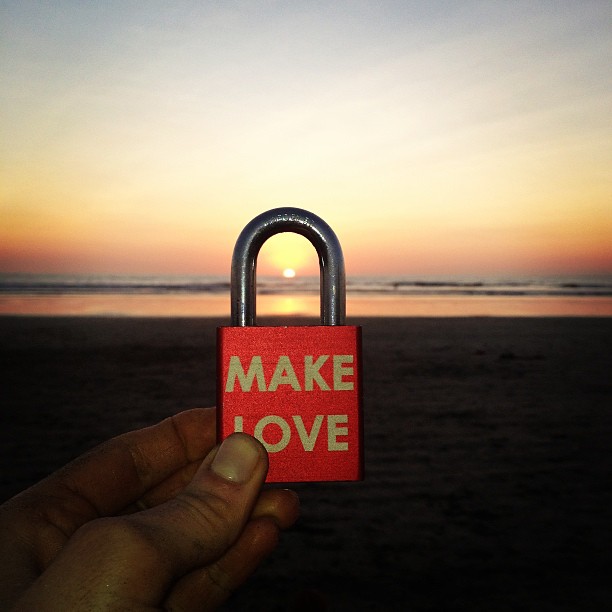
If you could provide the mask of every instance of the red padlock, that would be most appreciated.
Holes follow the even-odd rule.
[[[268,482],[353,481],[363,479],[363,435],[361,389],[361,327],[345,325],[345,280],[342,248],[333,230],[316,215],[297,208],[280,208],[266,212],[252,220],[241,233],[234,248],[231,278],[231,326],[217,329],[217,439],[223,439],[235,431],[244,431],[259,439],[269,452]],[[257,256],[262,245],[270,236],[283,232],[294,232],[305,236],[316,248],[320,261],[321,309],[322,326],[255,326],[256,268]]]

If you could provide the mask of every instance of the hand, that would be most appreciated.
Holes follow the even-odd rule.
[[[234,434],[214,449],[215,409],[195,409],[178,414],[154,426],[123,435],[106,442],[0,507],[0,609],[31,610],[209,610],[218,607],[276,546],[279,530],[290,526],[298,516],[298,497],[288,490],[272,489],[261,492],[267,469],[267,453],[260,443],[246,434]]]

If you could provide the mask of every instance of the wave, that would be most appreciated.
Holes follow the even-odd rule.
[[[229,282],[195,279],[191,280],[153,277],[104,277],[98,278],[78,277],[10,277],[0,277],[0,294],[23,294],[46,295],[81,294],[151,294],[210,293],[222,293],[230,290]]]
[[[375,277],[348,277],[347,282],[347,292],[354,295],[385,296],[489,296],[510,297],[514,296],[589,297],[612,297],[612,275],[580,277],[484,278],[449,279],[439,278]],[[177,295],[182,294],[228,294],[230,289],[228,278],[217,276],[113,276],[91,275],[41,275],[5,274],[0,276],[0,295],[28,295],[37,296],[66,295],[109,294]],[[290,294],[317,293],[319,289],[319,277],[305,277],[289,279],[262,276],[257,279],[257,289],[260,294]]]

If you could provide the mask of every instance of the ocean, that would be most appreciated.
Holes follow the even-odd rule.
[[[347,316],[612,316],[612,274],[584,276],[468,277],[355,276],[347,278]],[[60,275],[4,274],[0,276],[0,314],[51,315],[159,316],[229,316],[229,278],[220,276]],[[319,311],[319,280],[316,276],[287,279],[280,277],[260,276],[257,280],[257,310],[259,315],[317,316]]]

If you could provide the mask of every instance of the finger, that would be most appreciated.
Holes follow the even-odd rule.
[[[56,556],[71,535],[86,522],[105,514],[114,514],[143,495],[151,487],[190,464],[198,464],[214,444],[215,408],[184,411],[154,426],[122,435],[101,445],[23,493],[3,504],[0,514],[0,532],[3,525],[8,525],[1,543],[14,554],[26,554],[38,571],[45,568]]]
[[[165,480],[148,490],[142,497],[123,509],[120,513],[124,515],[149,509],[166,502],[175,497],[190,483],[201,464],[201,459],[182,467],[177,471],[172,474]]]
[[[299,514],[299,499],[296,493],[287,489],[269,489],[261,492],[252,513],[251,518],[268,517],[275,521],[281,529],[286,529],[296,521]],[[134,504],[125,509],[125,513],[133,513],[149,509],[166,502],[180,493],[192,479],[199,466],[199,462],[189,465],[149,492]]]
[[[223,557],[209,566],[193,571],[177,583],[166,599],[166,609],[184,612],[190,611],[213,610],[225,602],[232,592],[244,582],[276,547],[278,542],[279,532],[277,524],[269,519],[261,518],[249,522],[238,540]]]
[[[27,593],[29,609],[38,609],[35,604],[47,597],[54,597],[66,604],[64,609],[73,609],[79,601],[88,601],[93,609],[103,601],[105,609],[137,609],[155,605],[163,600],[171,585],[194,569],[216,563],[237,541],[251,513],[267,472],[267,454],[260,442],[245,434],[238,433],[230,436],[207,456],[187,489],[174,499],[153,509],[132,515],[90,521],[73,536],[54,561]],[[78,575],[80,588],[75,594],[66,583],[66,577]]]
[[[231,434],[221,445],[207,456],[188,487],[175,498],[153,509],[131,516],[141,529],[148,530],[150,536],[165,546],[164,554],[179,576],[196,567],[217,560],[235,541],[249,518],[254,507],[267,473],[268,463],[267,453],[259,441],[247,434]]]
[[[280,529],[286,529],[294,523],[299,513],[299,502],[297,494],[290,490],[272,489],[261,494],[246,526],[236,543],[215,563],[192,572],[179,581],[172,590],[166,602],[168,609],[185,611],[191,610],[214,609],[225,601],[230,594],[250,576],[277,545]]]
[[[106,442],[66,466],[23,494],[19,500],[19,504],[34,507],[40,506],[43,501],[49,516],[55,515],[57,510],[65,514],[67,510],[72,512],[66,524],[61,526],[70,534],[82,524],[91,519],[116,513],[143,496],[150,489],[191,463],[201,460],[215,443],[215,409],[192,409],[178,414],[150,427],[124,434]]]
[[[86,498],[94,507],[101,517],[117,512],[140,497],[147,491],[190,463],[201,460],[215,444],[215,409],[193,409],[173,416],[156,425],[122,435],[102,445],[71,466],[62,477],[72,490]]]
[[[269,489],[262,492],[258,499],[254,509],[251,515],[251,519],[264,518],[269,518],[273,520],[280,529],[286,529],[292,526],[298,518],[300,509],[298,496],[294,491],[287,489]]]

